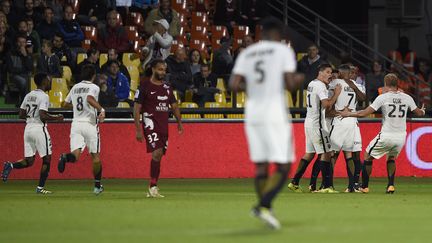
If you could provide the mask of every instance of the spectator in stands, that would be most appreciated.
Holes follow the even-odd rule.
[[[86,0],[80,2],[79,12],[77,18],[78,22],[82,25],[87,25],[97,26],[98,21],[104,21],[108,11],[107,4],[108,4],[106,0]]]
[[[98,45],[98,49],[103,52],[107,52],[109,48],[110,49],[116,49],[120,53],[128,52],[130,50],[130,46],[126,30],[118,21],[117,16],[117,11],[113,10],[107,13],[107,23],[106,27],[99,30],[98,33],[98,39],[97,43]]]
[[[27,36],[20,34],[16,38],[16,48],[10,52],[10,54],[7,60],[7,67],[9,78],[11,83],[15,84],[19,91],[20,103],[28,91],[30,76],[32,72],[33,68],[33,61],[32,56],[33,52],[32,47],[27,45]]]
[[[237,59],[237,58],[242,51],[246,49],[246,47],[242,45],[242,46],[239,47],[235,50],[234,55],[234,64],[235,62]]]
[[[117,106],[119,102],[114,91],[108,88],[107,81],[108,77],[104,74],[98,74],[96,78],[96,83],[100,88],[100,90],[98,102],[99,102],[101,106],[106,107],[117,107]]]
[[[209,2],[205,0],[196,0],[195,2],[194,11],[201,12],[206,12],[210,9]]]
[[[73,9],[71,5],[65,5],[64,10],[64,18],[57,24],[58,28],[58,31],[62,34],[64,38],[64,42],[71,48],[81,48],[81,43],[84,39],[84,35],[79,24],[76,20],[73,19],[73,13],[74,15]]]
[[[7,17],[7,23],[12,26],[16,26],[18,22],[18,14],[15,13],[17,12],[11,11],[11,4],[10,0],[2,0],[0,5],[0,9]]]
[[[319,54],[319,50],[317,45],[313,44],[308,47],[307,51],[307,55],[304,56],[298,63],[298,70],[299,72],[304,74],[305,76],[304,82],[303,85],[303,90],[307,87],[309,83],[317,77],[318,73],[318,69],[319,65],[326,63],[328,63],[324,60],[323,60]]]
[[[220,41],[221,47],[217,50],[215,51],[213,59],[213,64],[212,73],[213,73],[219,77],[223,77],[228,75],[230,74],[233,67],[233,58],[230,51],[231,41],[232,40],[226,37],[222,37]]]
[[[7,35],[6,36],[8,26],[6,22],[4,21],[0,21],[0,95],[2,95],[3,94],[4,86],[7,76],[7,67],[6,62],[7,64],[7,58],[8,54],[11,49],[12,45],[12,43]]]
[[[196,49],[192,49],[189,53],[189,60],[191,67],[191,71],[192,75],[196,75],[195,74],[200,72],[201,70],[201,65],[204,63],[200,51]]]
[[[178,91],[180,96],[184,97],[185,93],[192,85],[192,76],[190,68],[190,64],[187,61],[187,57],[185,47],[180,47],[182,48],[178,48],[174,55],[169,56],[166,60],[168,71],[168,79],[174,89]]]
[[[114,49],[109,49],[108,52],[108,61],[117,61],[119,65],[120,72],[124,74],[127,78],[129,80],[131,80],[131,78],[128,70],[126,66],[122,64],[120,60],[119,61],[119,56],[116,50]],[[101,66],[101,71],[102,73],[106,73],[108,68],[108,62]]]
[[[375,60],[372,65],[371,72],[366,75],[365,83],[366,85],[366,93],[367,97],[370,102],[373,102],[378,95],[379,95],[378,90],[379,88],[384,86],[384,78],[385,74],[383,71],[383,65],[379,60]]]
[[[233,28],[236,24],[236,23],[239,19],[238,1],[236,0],[217,0],[216,3],[214,18],[214,24],[218,25],[222,25],[226,26],[230,34],[234,33],[233,32]]]
[[[246,48],[253,44],[254,44],[254,40],[252,36],[251,35],[247,35],[243,37],[242,42],[242,46]]]
[[[419,58],[418,61],[418,70],[416,73],[416,77],[418,78],[416,88],[417,93],[418,91],[418,95],[419,99],[418,102],[425,105],[428,108],[432,107],[431,106],[431,80],[432,82],[431,75],[431,65],[429,61],[427,59]]]
[[[177,37],[180,33],[180,21],[179,16],[177,12],[171,8],[171,4],[170,0],[161,0],[160,3],[160,7],[151,11],[150,12],[146,20],[145,21],[145,30],[149,35],[153,34],[153,25],[155,21],[155,20],[159,20],[164,19],[168,22],[169,26],[168,27],[169,34],[173,37]]]
[[[127,100],[129,96],[130,86],[130,82],[124,74],[120,72],[119,68],[119,64],[117,60],[112,60],[107,62],[107,66],[108,66],[106,74],[108,78],[107,79],[107,83],[108,89],[109,89],[113,90],[117,97],[118,101],[127,101]]]
[[[145,58],[143,65],[144,67],[154,59],[160,59],[165,60],[170,55],[170,51],[173,40],[173,38],[168,32],[169,26],[168,21],[164,19],[155,20],[153,26],[154,31],[152,36],[148,40],[146,45],[143,49],[142,53]]]
[[[28,29],[28,25],[25,19],[18,22],[18,33],[19,35],[23,35],[27,37],[27,47],[31,47],[32,49],[32,53],[36,53],[38,50],[37,41],[31,36],[30,35]]]
[[[126,23],[127,17],[129,14],[130,7],[132,6],[132,0],[116,0],[116,8],[122,19],[123,23]]]
[[[56,54],[52,51],[53,47],[53,43],[49,40],[43,40],[42,47],[42,53],[37,62],[37,72],[41,72],[46,73],[51,76],[54,77],[58,77],[58,78],[62,77],[62,68],[60,65],[60,61]]]
[[[217,84],[217,79],[216,75],[212,74],[210,68],[209,64],[202,64],[200,68],[200,72],[196,73],[193,77],[194,87],[193,92],[194,90],[194,101],[200,106],[204,108],[205,102],[215,102],[214,95],[220,92],[220,90],[216,88]]]
[[[412,72],[417,69],[417,60],[416,53],[412,50],[410,49],[409,45],[409,41],[408,37],[404,36],[403,36],[399,38],[399,44],[397,49],[389,52],[388,57],[392,60],[403,65],[407,70]]]
[[[255,32],[255,28],[257,23],[264,17],[267,15],[267,2],[263,0],[249,0],[247,1],[241,1],[240,14],[240,24],[248,26],[252,32]]]
[[[90,48],[86,53],[87,54],[87,58],[79,64],[78,65],[75,72],[75,80],[76,82],[80,82],[81,80],[80,74],[83,66],[88,65],[93,65],[95,68],[97,74],[101,72],[99,65],[99,58],[100,54],[99,50],[98,50],[94,48]]]
[[[24,18],[28,17],[32,19],[37,26],[43,19],[43,10],[39,8],[37,9],[34,8],[34,0],[25,0],[24,10],[22,14],[22,15]]]
[[[53,51],[57,56],[59,59],[61,63],[61,65],[65,65],[70,67],[73,71],[76,66],[76,55],[69,47],[64,41],[63,35],[58,32],[54,34],[53,41]]]
[[[54,21],[53,16],[54,18],[54,13],[52,8],[48,7],[44,9],[44,20],[37,26],[36,30],[38,33],[41,39],[52,40],[57,30],[57,25]]]
[[[28,28],[28,35],[35,41],[34,46],[34,53],[35,53],[39,54],[41,50],[41,39],[39,35],[34,29],[34,23],[32,19],[31,18],[27,18],[24,20],[26,20]]]
[[[63,0],[51,0],[49,1],[47,0],[47,6],[53,9],[54,18],[53,16],[53,22],[57,22],[56,23],[61,21],[63,17]]]

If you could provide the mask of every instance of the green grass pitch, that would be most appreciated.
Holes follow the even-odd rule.
[[[370,194],[294,194],[285,187],[274,204],[276,216],[282,221],[282,230],[276,231],[269,230],[256,219],[249,216],[249,210],[255,202],[252,179],[166,179],[160,181],[161,193],[167,197],[160,199],[146,199],[145,194],[147,180],[104,180],[105,192],[98,197],[92,194],[93,185],[91,181],[60,181],[48,180],[46,188],[55,192],[51,195],[36,195],[34,191],[36,182],[27,180],[12,180],[0,185],[0,242],[6,243],[23,242],[117,242],[252,242],[346,242],[350,243],[387,242],[432,242],[431,228],[432,214],[432,179],[416,178],[397,178],[396,193],[390,196],[384,193],[386,183],[385,179],[371,179]],[[346,179],[337,179],[336,188],[342,190],[346,182]]]

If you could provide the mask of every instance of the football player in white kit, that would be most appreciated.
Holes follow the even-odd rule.
[[[250,159],[256,164],[255,187],[258,198],[258,204],[252,209],[252,213],[273,229],[278,229],[282,226],[272,213],[272,202],[285,183],[291,164],[294,159],[294,144],[292,140],[292,129],[288,110],[285,100],[285,87],[292,89],[301,84],[301,77],[295,75],[296,63],[294,51],[285,44],[280,43],[284,26],[279,20],[270,17],[262,20],[263,32],[262,31],[263,41],[254,44],[244,50],[237,59],[230,82],[230,87],[235,91],[246,90],[248,97],[245,113],[246,117],[245,123],[245,129],[248,140]],[[274,162],[277,170],[269,176],[268,168],[270,162]]]
[[[300,161],[296,174],[292,181],[288,186],[288,188],[296,192],[300,192],[302,191],[298,183],[305,171],[308,165],[315,155],[318,154],[319,161],[314,164],[314,170],[319,171],[315,169],[317,167],[321,169],[323,181],[323,188],[318,192],[327,193],[335,193],[334,189],[331,186],[331,155],[332,149],[329,134],[329,130],[325,121],[325,116],[326,110],[330,110],[335,103],[341,91],[341,86],[336,84],[333,96],[329,97],[327,84],[328,85],[332,76],[332,67],[328,64],[321,64],[319,67],[318,77],[308,84],[306,99],[307,111],[304,125],[306,141],[306,152]],[[310,183],[310,191],[314,192],[316,189],[316,181]]]
[[[52,150],[52,146],[50,136],[47,129],[46,121],[63,121],[63,115],[52,115],[48,113],[49,101],[49,97],[45,92],[51,90],[51,78],[45,73],[39,73],[35,75],[34,80],[37,88],[26,95],[20,107],[19,115],[20,119],[26,119],[26,125],[24,133],[24,159],[21,160],[14,163],[9,162],[5,162],[2,174],[3,181],[6,182],[10,174],[13,169],[20,169],[27,168],[33,165],[37,151],[42,160],[39,183],[36,189],[36,193],[43,194],[49,194],[53,192],[43,189],[50,170],[50,165]]]
[[[413,99],[408,95],[399,91],[397,87],[398,82],[398,78],[395,74],[389,73],[384,78],[384,82],[387,92],[379,95],[371,105],[365,109],[357,112],[351,112],[346,109],[339,114],[343,117],[365,117],[381,108],[383,119],[381,131],[369,144],[365,152],[362,174],[362,192],[369,193],[369,179],[372,169],[372,163],[373,159],[378,159],[387,154],[387,161],[388,183],[386,193],[394,193],[395,189],[394,184],[395,171],[396,169],[395,160],[404,146],[406,135],[406,118],[408,110],[412,111],[417,116],[425,116],[425,111],[424,107],[418,108]]]
[[[356,167],[354,162],[352,153],[356,144],[356,128],[358,128],[357,119],[352,117],[347,118],[333,117],[336,115],[336,111],[340,111],[347,107],[352,111],[355,111],[357,106],[358,101],[362,101],[366,100],[366,95],[356,83],[352,80],[350,80],[351,69],[349,65],[342,65],[338,68],[339,72],[339,78],[331,81],[329,87],[330,94],[337,84],[340,84],[342,88],[341,92],[334,106],[334,109],[330,113],[331,118],[330,123],[330,138],[332,143],[332,147],[335,151],[332,157],[332,164],[334,165],[339,155],[341,149],[344,153],[349,181],[348,185],[347,192],[352,192],[356,191],[354,187],[355,185],[355,179]],[[360,170],[359,166],[356,170]]]
[[[73,119],[71,127],[70,142],[70,153],[60,155],[58,166],[58,172],[63,173],[65,169],[66,163],[75,163],[79,158],[85,147],[87,146],[92,158],[93,166],[93,173],[95,180],[94,194],[98,195],[103,192],[103,187],[101,184],[102,170],[102,166],[100,158],[100,139],[98,123],[103,121],[105,117],[105,111],[98,102],[98,98],[100,89],[94,82],[96,74],[95,68],[91,65],[84,65],[81,71],[81,82],[73,86],[65,100],[67,106],[73,105]]]

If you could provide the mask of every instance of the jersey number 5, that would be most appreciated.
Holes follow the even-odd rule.
[[[263,65],[264,61],[260,60],[255,63],[255,73],[256,71],[259,75],[259,78],[257,79],[257,83],[262,83],[264,81],[265,77],[265,73],[261,66]]]

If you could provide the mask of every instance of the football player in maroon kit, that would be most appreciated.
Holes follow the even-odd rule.
[[[180,111],[175,97],[174,97],[172,88],[164,81],[166,75],[167,65],[162,59],[155,59],[150,65],[152,73],[151,77],[142,79],[138,90],[135,96],[134,111],[134,118],[136,130],[136,138],[138,142],[143,142],[145,138],[147,145],[147,152],[152,154],[150,176],[151,177],[147,197],[165,197],[160,194],[157,184],[159,177],[161,160],[167,149],[168,141],[168,121],[171,107],[171,109],[177,121],[179,134],[183,134],[183,128]],[[141,113],[143,118],[143,122],[141,125]]]

